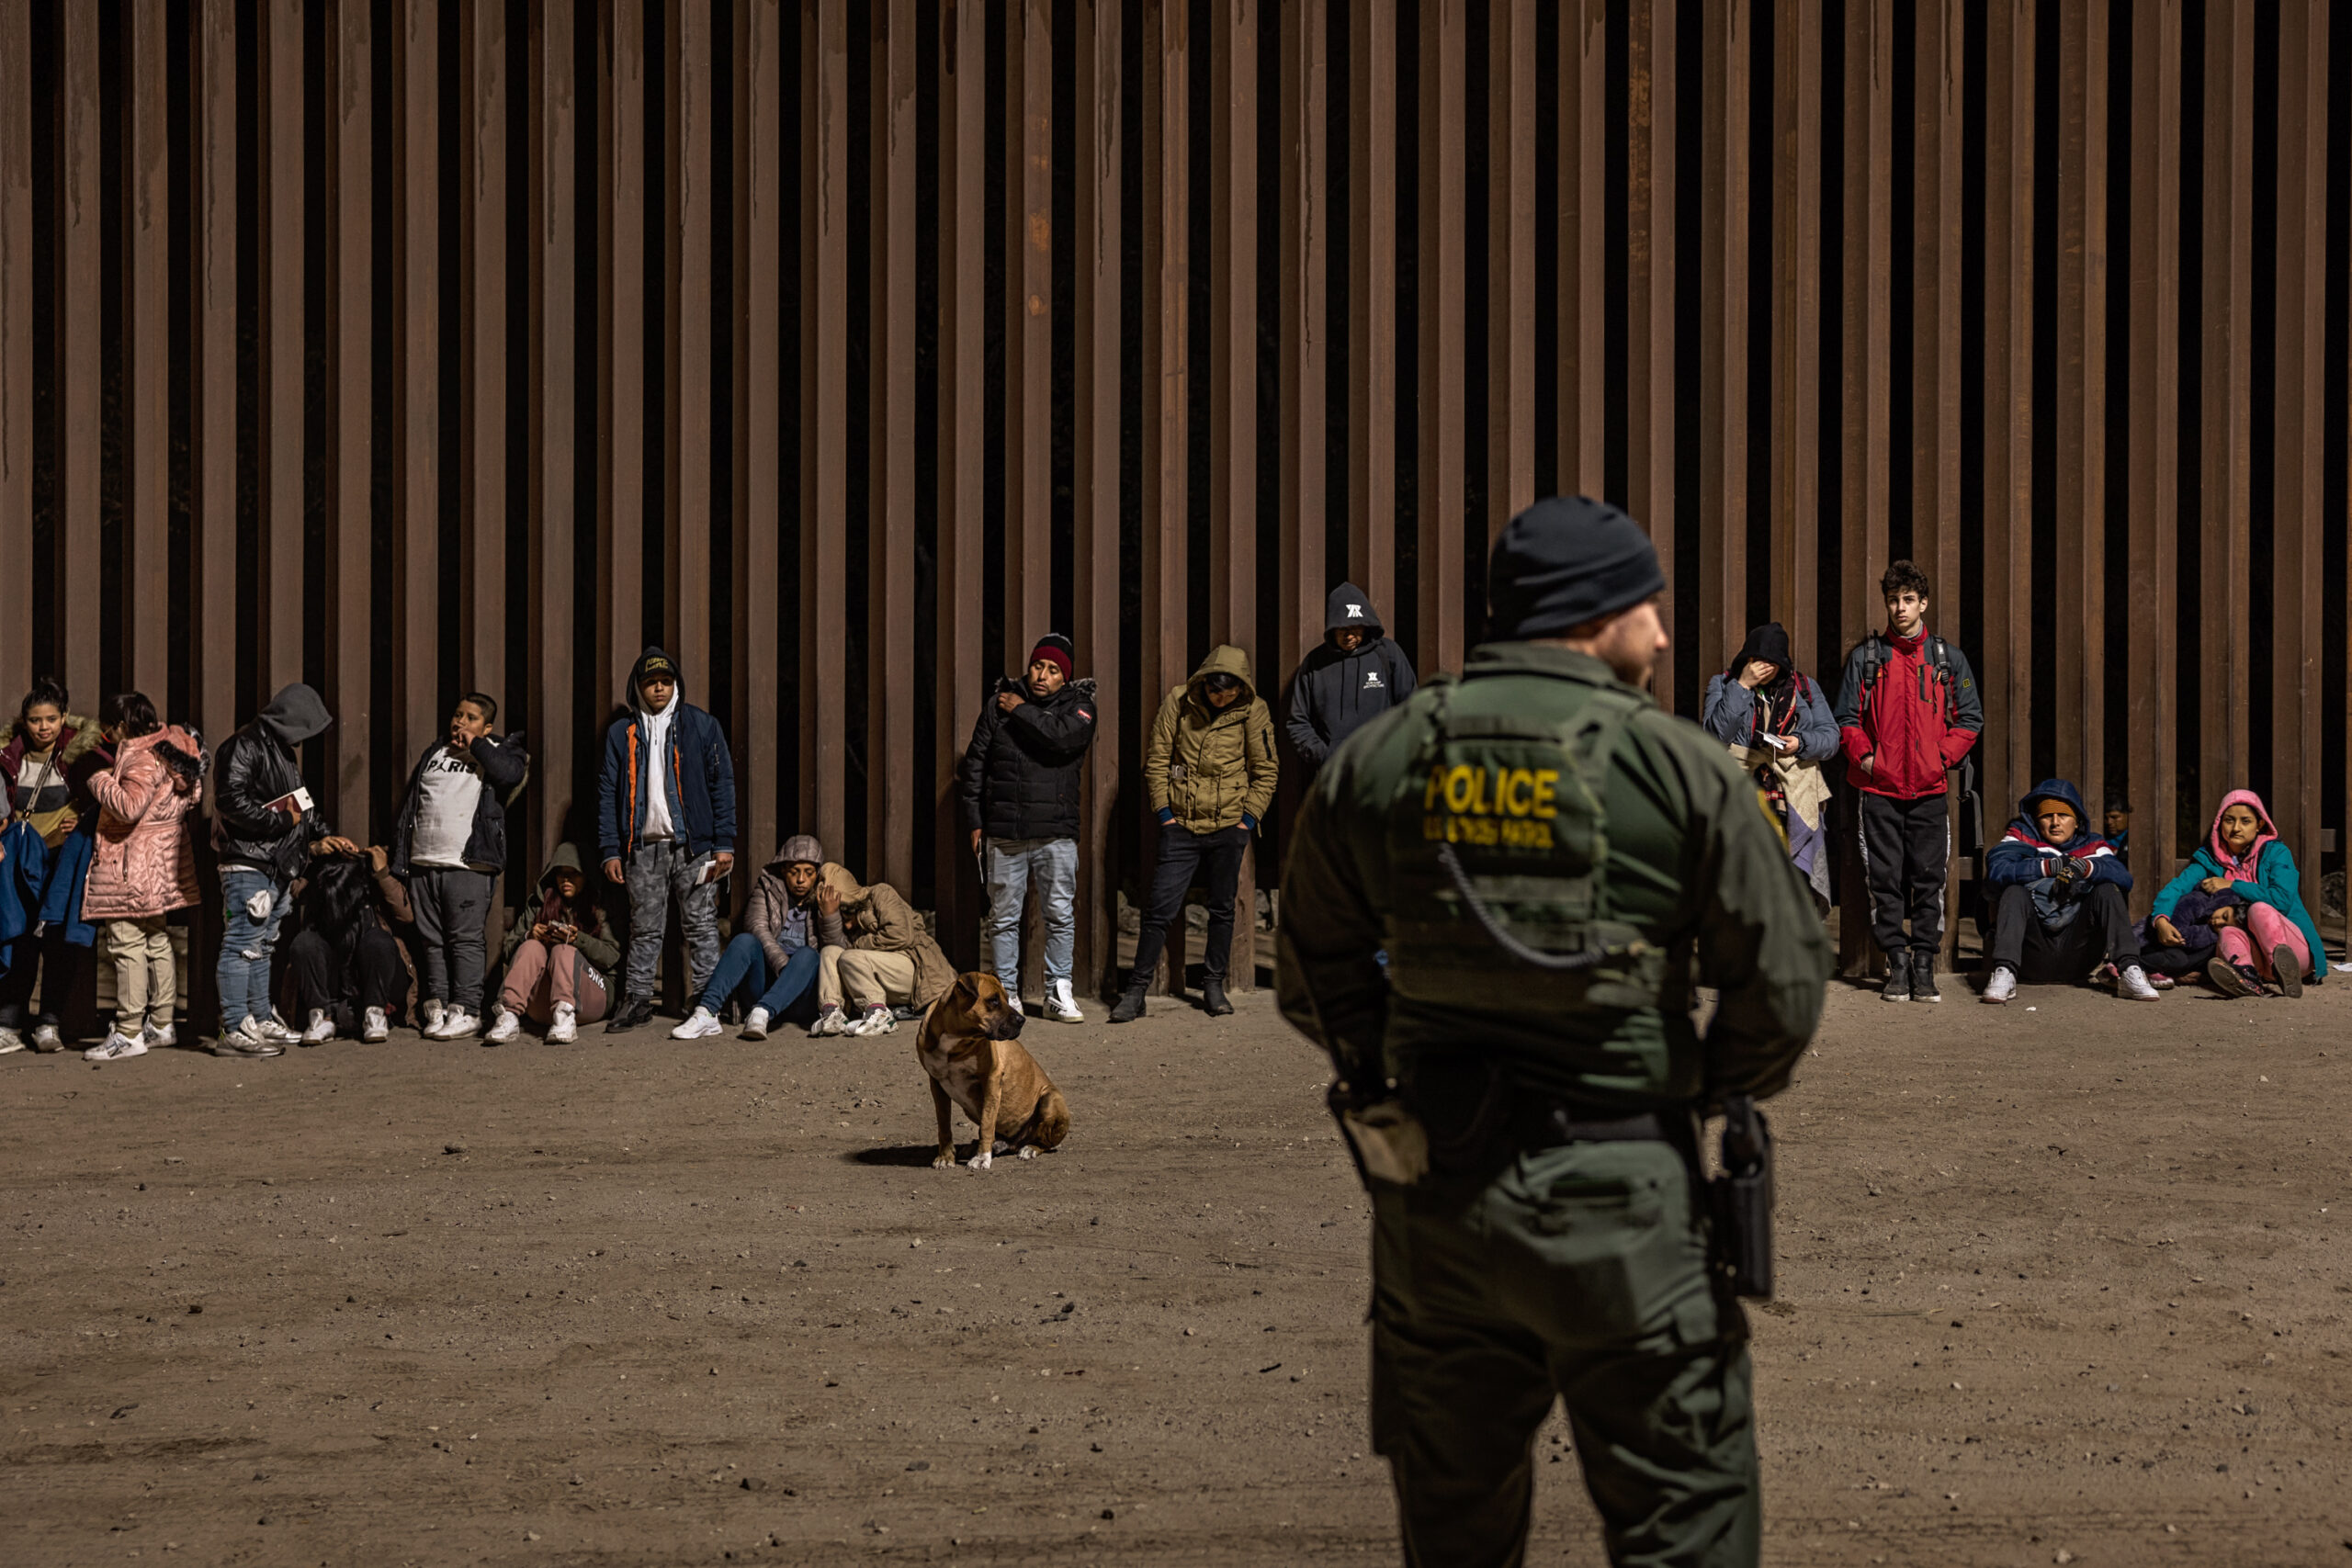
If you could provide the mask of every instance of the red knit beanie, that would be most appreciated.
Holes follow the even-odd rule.
[[[1031,662],[1046,661],[1058,666],[1065,683],[1074,677],[1072,645],[1068,637],[1058,633],[1050,633],[1040,639],[1031,654]]]

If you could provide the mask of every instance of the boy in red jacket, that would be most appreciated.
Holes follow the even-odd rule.
[[[1889,627],[1871,634],[1848,656],[1836,712],[1850,783],[1860,794],[1860,840],[1874,912],[1874,933],[1888,960],[1888,976],[1881,996],[1885,1001],[1939,1001],[1933,969],[1944,922],[1943,894],[1951,841],[1946,803],[1946,774],[1968,755],[1983,728],[1983,708],[1971,667],[1962,651],[1924,630],[1929,601],[1929,580],[1908,559],[1893,562],[1881,579]]]

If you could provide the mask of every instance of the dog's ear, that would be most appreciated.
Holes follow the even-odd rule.
[[[973,975],[967,971],[958,975],[949,997],[951,1003],[960,1001],[967,1008],[976,1007],[978,1000],[978,989]]]

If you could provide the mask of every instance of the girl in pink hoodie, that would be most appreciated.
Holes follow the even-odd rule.
[[[107,1062],[142,1054],[152,1046],[175,1043],[175,964],[165,915],[199,900],[192,829],[207,763],[199,739],[183,728],[162,724],[149,697],[134,691],[111,698],[103,713],[107,737],[116,746],[116,764],[91,776],[89,791],[101,811],[83,904],[85,919],[102,925],[117,974],[117,1022],[106,1042],[84,1053],[86,1059]]]

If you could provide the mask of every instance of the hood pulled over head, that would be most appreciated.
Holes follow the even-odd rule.
[[[2042,781],[2019,797],[2015,826],[2022,829],[2036,842],[2048,842],[2041,835],[2037,808],[2042,801],[2053,799],[2064,802],[2074,813],[2077,825],[2075,836],[2069,843],[2079,843],[2099,836],[2090,822],[2080,790],[2069,781],[2053,777]]]
[[[307,683],[296,682],[283,687],[256,716],[255,724],[289,750],[326,731],[334,720],[321,694]]]
[[[2263,849],[2278,837],[2275,823],[2260,795],[2250,789],[2236,789],[2226,794],[2217,807],[2209,833],[2208,845],[2216,859],[2242,880],[2249,880]],[[2243,857],[2233,856],[2226,848],[2222,833],[2222,816],[2233,806],[2244,806],[2255,812],[2259,823],[2256,838]]]
[[[559,872],[569,871],[585,882],[586,875],[581,852],[574,843],[567,841],[558,844],[550,854],[537,885],[543,888],[552,887]]]
[[[1204,687],[1209,677],[1221,674],[1232,677],[1240,682],[1242,689],[1241,698],[1224,711],[1234,711],[1247,706],[1256,694],[1249,658],[1246,652],[1236,646],[1225,644],[1213,649],[1187,682],[1188,693],[1205,706],[1209,705]]]
[[[1363,590],[1351,582],[1341,582],[1327,598],[1327,639],[1331,634],[1346,630],[1361,630],[1369,641],[1385,636],[1385,628],[1376,607]]]

